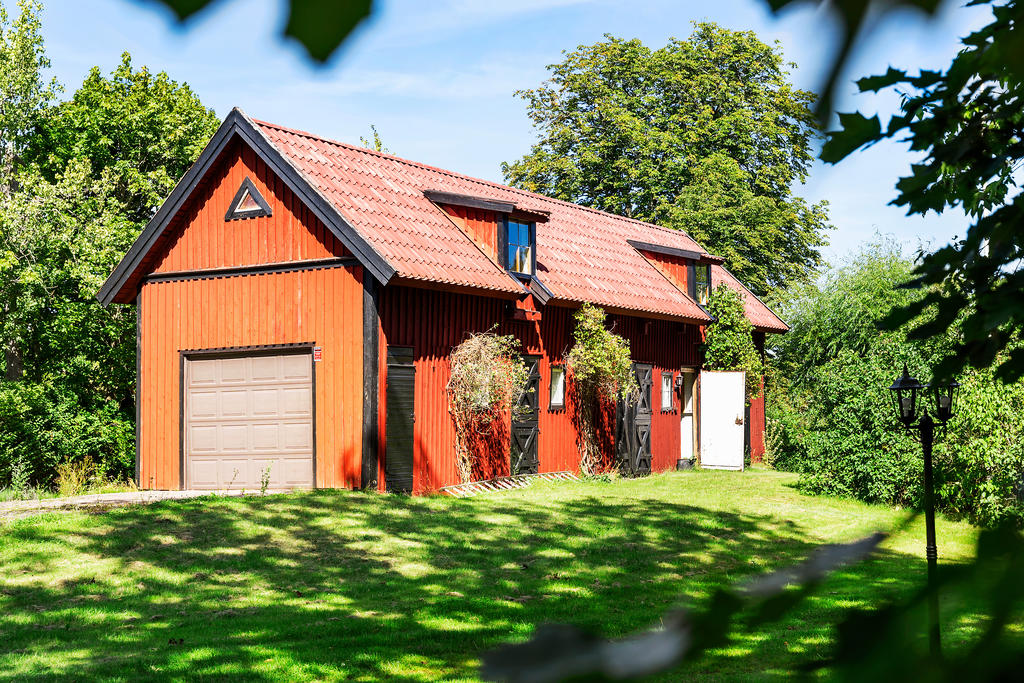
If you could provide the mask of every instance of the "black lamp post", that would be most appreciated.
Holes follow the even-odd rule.
[[[926,525],[926,554],[928,566],[929,602],[929,641],[932,654],[937,656],[941,654],[938,596],[936,584],[937,552],[934,517],[934,504],[932,452],[936,429],[944,430],[948,420],[954,416],[955,402],[960,384],[956,381],[943,385],[924,385],[910,375],[905,363],[903,374],[890,387],[895,404],[898,419],[909,432],[914,433],[922,444],[924,459],[924,474]],[[929,393],[934,406],[929,410],[928,403]]]

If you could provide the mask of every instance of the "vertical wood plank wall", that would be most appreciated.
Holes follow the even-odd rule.
[[[312,342],[323,349],[323,360],[315,364],[316,399],[316,482],[318,487],[351,487],[359,484],[361,461],[362,387],[362,330],[363,272],[361,267],[337,267],[281,273],[147,283],[141,288],[142,326],[140,437],[141,441],[140,484],[143,488],[172,489],[180,488],[180,350]]]
[[[481,209],[448,205],[441,207],[448,215],[477,245],[493,262],[499,263],[498,246],[498,237],[496,228],[498,217],[495,212]]]
[[[347,256],[347,251],[324,225],[247,146],[237,140],[226,149],[175,221],[170,242],[153,269],[156,273],[239,266]],[[272,216],[225,221],[225,216],[236,193],[247,176],[271,207]]]
[[[641,250],[641,253],[679,289],[684,292],[688,292],[688,261],[682,257],[671,255]]]
[[[448,408],[446,388],[450,375],[448,357],[453,347],[462,341],[467,333],[495,329],[499,334],[514,334],[522,343],[522,353],[540,356],[540,376],[538,453],[541,471],[576,470],[579,461],[577,435],[572,419],[575,409],[568,390],[565,409],[549,410],[551,365],[563,362],[564,353],[570,347],[573,309],[546,305],[540,322],[510,321],[507,302],[490,298],[407,287],[385,287],[381,296],[382,344],[413,347],[416,371],[414,492],[420,493],[459,482],[455,462],[455,434]],[[629,339],[634,361],[653,364],[658,378],[663,370],[677,373],[681,367],[696,367],[699,336],[695,326],[616,315],[610,317],[613,330]],[[678,394],[674,392],[672,410],[661,413],[659,385],[656,380],[652,424],[652,450],[655,470],[671,469],[680,455]],[[385,419],[384,390],[380,390],[381,445],[384,441]],[[381,387],[386,384],[386,368],[382,366]],[[382,464],[386,453],[381,448]]]

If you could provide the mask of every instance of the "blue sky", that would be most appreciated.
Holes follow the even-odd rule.
[[[523,105],[513,91],[537,86],[546,76],[546,65],[560,61],[562,51],[599,41],[605,33],[639,39],[655,48],[673,36],[688,37],[692,21],[711,20],[733,29],[755,30],[764,41],[780,40],[787,58],[798,65],[792,76],[798,86],[815,89],[836,46],[837,32],[827,13],[807,3],[776,17],[770,13],[764,0],[632,0],[520,0],[502,2],[483,0],[377,0],[378,9],[325,68],[312,65],[298,47],[279,38],[285,19],[285,3],[272,0],[221,0],[182,29],[176,27],[169,13],[154,3],[125,0],[45,0],[44,35],[55,75],[70,95],[93,65],[109,73],[127,50],[136,64],[166,71],[176,80],[186,82],[221,116],[237,105],[253,116],[356,144],[375,124],[389,149],[400,156],[501,182],[500,163],[526,154],[535,136]],[[814,165],[809,182],[795,191],[810,200],[828,199],[835,227],[825,257],[835,262],[878,233],[893,235],[912,254],[920,244],[938,246],[966,230],[963,214],[907,218],[901,209],[889,206],[895,182],[914,159],[900,144],[882,144],[834,166]],[[893,96],[856,95],[853,78],[883,71],[888,66],[943,67],[957,51],[960,37],[987,22],[988,10],[948,2],[933,20],[908,10],[889,15],[855,56],[837,96],[838,109],[889,112],[896,106]]]

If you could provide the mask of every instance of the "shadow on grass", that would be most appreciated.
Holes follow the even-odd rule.
[[[27,521],[9,528],[2,542],[17,549],[9,580],[0,582],[0,666],[18,678],[73,675],[78,678],[243,677],[249,680],[322,678],[434,680],[475,676],[479,654],[501,643],[527,637],[540,622],[570,622],[610,636],[646,627],[684,595],[696,605],[717,586],[803,558],[816,544],[810,531],[775,517],[719,512],[662,500],[604,496],[595,484],[595,494],[543,503],[524,497],[461,501],[325,492],[276,497],[171,502],[104,512],[76,528],[62,530],[59,517]],[[827,625],[856,600],[898,594],[918,579],[917,559],[889,553],[845,573],[829,590],[841,593],[842,600],[828,597],[771,637],[744,642],[699,664],[695,672],[761,672],[762,656],[778,663],[827,647]]]

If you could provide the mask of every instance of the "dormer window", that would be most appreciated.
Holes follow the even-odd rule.
[[[505,221],[506,269],[518,275],[531,276],[535,275],[535,266],[536,234],[535,223],[522,221],[509,218]]]
[[[707,304],[709,298],[711,282],[710,271],[710,265],[698,263],[695,268],[695,290],[694,292],[696,301],[702,306]]]

